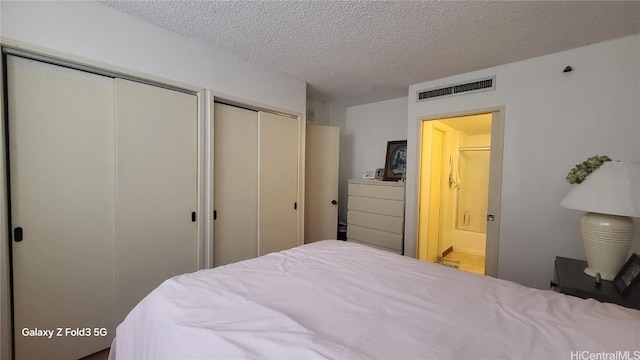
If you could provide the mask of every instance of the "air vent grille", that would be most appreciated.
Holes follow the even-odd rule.
[[[419,102],[437,98],[452,96],[460,94],[466,94],[475,93],[483,91],[495,90],[496,86],[496,77],[494,76],[489,77],[468,82],[453,84],[446,86],[430,89],[422,90],[417,92],[417,101]]]

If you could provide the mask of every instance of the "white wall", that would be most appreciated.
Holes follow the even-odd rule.
[[[497,67],[409,86],[407,199],[405,237],[405,254],[415,253],[417,144],[420,119],[457,112],[501,106],[505,106],[505,129],[498,276],[534,287],[547,288],[552,275],[555,256],[564,256],[584,259],[579,230],[580,212],[561,208],[559,203],[571,188],[564,177],[574,165],[595,154],[609,155],[614,159],[630,162],[640,162],[640,35],[633,36]],[[497,74],[497,90],[416,103],[416,91],[441,85],[484,77]],[[575,69],[570,73],[561,72],[568,64]],[[638,234],[634,251],[640,249]]]
[[[330,115],[329,126],[338,126],[346,132],[346,125],[347,107],[340,103],[332,102],[329,105],[329,111]]]
[[[384,168],[387,142],[395,140],[407,140],[407,97],[361,105],[353,106],[346,108],[346,129],[341,146],[340,160],[341,168],[340,179],[340,193],[341,199],[339,213],[340,219],[346,222],[346,215],[348,179],[355,178],[360,179],[366,169],[379,168]]]
[[[331,116],[330,111],[331,107],[331,103],[327,103],[311,99],[306,100],[307,111],[312,111],[314,116],[307,116],[307,124],[310,125],[329,126],[330,124]]]
[[[0,33],[3,37],[103,62],[128,69],[193,85],[268,106],[304,114],[306,106],[306,83],[250,63],[164,29],[139,20],[96,2],[82,1],[75,2],[57,1],[45,2],[1,1]]]

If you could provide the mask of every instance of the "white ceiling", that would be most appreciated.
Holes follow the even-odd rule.
[[[200,41],[249,61],[309,83],[308,97],[320,101],[333,101],[353,105],[406,96],[409,85],[574,48],[594,43],[640,33],[640,1],[556,1],[552,2],[522,1],[507,2],[465,1],[102,1],[108,6],[182,35]]]

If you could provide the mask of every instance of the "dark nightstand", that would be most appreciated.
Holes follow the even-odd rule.
[[[556,257],[555,263],[554,280],[551,284],[558,292],[582,298],[592,298],[601,302],[614,303],[626,307],[640,310],[640,286],[634,287],[629,294],[624,297],[619,294],[611,281],[602,280],[601,286],[597,287],[595,283],[595,278],[585,274],[584,270],[587,265],[586,261],[560,257]]]

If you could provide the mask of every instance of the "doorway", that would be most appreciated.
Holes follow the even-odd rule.
[[[453,116],[442,116],[422,121],[420,141],[420,167],[418,175],[419,192],[417,253],[420,260],[439,263],[474,273],[497,276],[498,245],[503,133],[503,109],[496,109]]]

